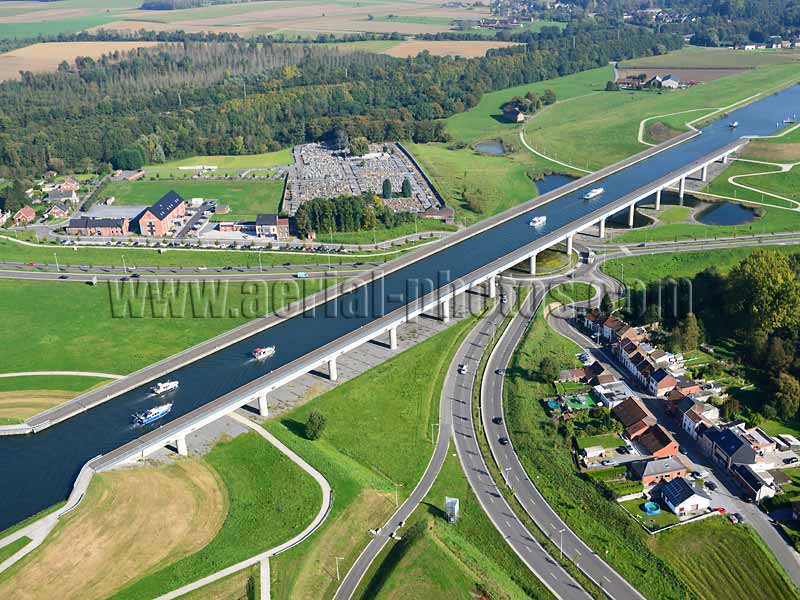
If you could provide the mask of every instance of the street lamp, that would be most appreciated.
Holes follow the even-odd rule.
[[[344,557],[341,557],[335,556],[336,567],[337,581],[341,581],[340,574],[339,566],[339,562],[340,560],[344,560]]]
[[[563,534],[565,530],[565,528],[561,528],[559,531],[560,537],[560,557],[563,561]]]

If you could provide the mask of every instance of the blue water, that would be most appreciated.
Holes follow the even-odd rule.
[[[500,156],[505,154],[505,149],[502,142],[494,140],[480,143],[475,145],[475,150],[481,153],[488,154],[494,156]]]
[[[756,216],[753,209],[737,203],[724,202],[715,205],[702,211],[695,219],[699,222],[708,225],[728,226],[744,224],[752,222]]]
[[[729,118],[741,124],[735,132],[729,129],[726,121],[719,121],[706,128],[700,136],[542,206],[411,265],[361,289],[343,296],[173,372],[168,378],[180,380],[180,388],[168,397],[175,402],[171,415],[149,427],[154,428],[185,414],[382,316],[537,239],[559,229],[658,178],[745,135],[770,134],[787,112],[800,104],[800,85],[733,112]],[[143,429],[130,425],[130,415],[147,407],[147,384],[35,435],[0,437],[0,530],[5,528],[65,498],[80,468],[87,460],[116,448],[142,435]],[[255,346],[276,345],[279,353],[273,358],[262,363],[249,361],[248,354]],[[589,201],[582,199],[589,187],[605,187],[605,194]],[[534,229],[527,225],[533,215],[546,215],[545,227]],[[120,340],[121,345],[146,344],[148,340]],[[593,142],[588,134],[586,144]]]

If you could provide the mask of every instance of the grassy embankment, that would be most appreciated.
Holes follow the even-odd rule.
[[[46,409],[59,404],[107,381],[101,378],[77,376],[26,376],[16,377],[0,378],[0,425],[5,425],[18,423]]]
[[[295,598],[302,594],[306,600],[330,598],[337,586],[334,556],[343,557],[339,568],[345,573],[369,540],[367,529],[381,526],[395,508],[394,497],[395,489],[401,501],[410,493],[426,467],[433,448],[430,435],[437,420],[441,387],[454,350],[476,321],[473,316],[286,415],[278,421],[268,423],[267,428],[326,476],[334,490],[335,500],[331,515],[315,537],[272,560],[272,594],[275,599]],[[312,442],[305,439],[303,424],[312,409],[318,409],[326,416],[328,423],[322,439]]]
[[[797,208],[796,204],[751,190],[736,186],[728,181],[730,177],[775,171],[771,173],[736,179],[737,183],[795,200],[800,199],[797,191],[800,184],[800,171],[796,168],[786,172],[780,172],[778,167],[761,164],[739,161],[735,161],[707,186],[704,191],[733,198],[788,208]],[[773,160],[773,157],[765,157]]]
[[[537,380],[538,365],[544,355],[551,355],[565,367],[575,364],[574,354],[580,349],[550,329],[540,313],[530,328],[512,362],[506,388],[506,414],[516,447],[526,469],[548,501],[578,534],[648,598],[683,598],[692,593],[708,599],[705,589],[694,579],[693,573],[702,573],[707,588],[743,590],[760,598],[795,597],[784,577],[772,563],[762,561],[758,575],[739,577],[740,570],[752,571],[753,564],[745,561],[760,551],[753,540],[737,540],[738,532],[731,527],[710,531],[715,525],[697,524],[693,538],[703,540],[702,549],[687,556],[679,543],[670,544],[671,538],[650,538],[622,508],[607,499],[597,487],[577,474],[567,441],[559,434],[538,400],[550,394],[550,385]],[[721,570],[717,564],[719,554],[725,554],[730,563]],[[696,561],[715,565],[714,569],[696,569]],[[735,549],[729,553],[717,549],[728,545]]]
[[[32,541],[31,539],[23,535],[22,537],[7,545],[0,548],[0,564],[1,564],[20,550]]]
[[[800,59],[800,52],[793,50],[738,51],[725,48],[687,46],[679,50],[656,56],[643,57],[622,61],[619,66],[624,69],[640,68],[645,69],[661,69],[665,68],[680,69],[748,69],[779,64],[794,63]]]

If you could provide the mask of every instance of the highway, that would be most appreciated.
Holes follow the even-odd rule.
[[[493,273],[502,265],[563,238],[565,232],[596,221],[598,216],[621,207],[653,182],[667,179],[738,141],[741,135],[770,134],[789,106],[800,104],[800,86],[795,86],[731,113],[741,126],[733,133],[724,122],[715,122],[700,133],[686,135],[544,195],[384,265],[384,275],[378,279],[369,273],[295,306],[285,315],[260,319],[138,373],[129,379],[111,383],[81,399],[89,409],[31,436],[6,436],[0,439],[0,476],[10,491],[0,496],[0,528],[6,527],[65,498],[80,467],[97,454],[124,456],[123,447],[134,452],[140,438],[158,439],[158,429],[190,423],[202,412],[237,406],[242,397],[307,366],[311,368],[364,331],[377,330],[423,296],[427,296],[457,280]],[[130,427],[130,415],[147,403],[149,382],[168,373],[182,383],[172,395],[174,409],[157,427],[143,430]],[[251,363],[246,357],[253,346],[278,345],[278,355],[263,364]],[[584,200],[586,189],[601,182],[606,192],[593,200]],[[532,216],[546,217],[546,225],[537,230],[528,225]]]

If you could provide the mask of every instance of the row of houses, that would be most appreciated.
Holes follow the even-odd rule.
[[[140,214],[137,219],[139,234],[150,237],[163,237],[170,231],[176,219],[183,217],[186,213],[186,203],[182,197],[174,191],[170,191]],[[83,236],[100,236],[109,237],[125,235],[131,231],[131,220],[125,217],[113,218],[83,217],[71,219],[64,230],[68,235]]]

